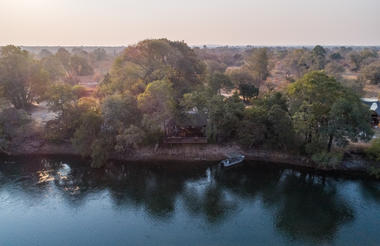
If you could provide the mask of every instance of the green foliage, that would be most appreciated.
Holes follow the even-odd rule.
[[[91,54],[96,61],[102,61],[106,59],[107,58],[107,54],[104,48],[96,48]]]
[[[97,112],[91,111],[87,111],[82,114],[80,118],[79,127],[75,130],[73,138],[71,140],[73,144],[79,151],[85,157],[90,155],[92,151],[92,144],[96,139],[101,128],[102,120],[101,115]]]
[[[351,70],[354,71],[359,71],[363,65],[368,65],[368,61],[369,61],[372,59],[377,58],[377,52],[374,50],[365,49],[360,52],[356,51],[352,51],[349,55],[349,57],[351,65]]]
[[[110,153],[112,150],[110,147],[109,142],[108,144],[106,140],[105,142],[105,138],[98,138],[92,143],[91,148],[91,157],[92,161],[91,163],[91,167],[95,168],[99,168],[103,167],[107,160],[108,160]]]
[[[60,48],[55,55],[50,53],[46,53],[42,56],[41,63],[43,67],[47,72],[50,80],[54,82],[64,82],[68,83],[72,85],[77,84],[79,80],[78,80],[77,76],[86,76],[94,74],[94,70],[91,64],[92,60],[97,60],[97,58],[92,58],[92,55],[97,57],[97,54],[92,53],[90,56],[87,52],[80,48],[72,48],[73,56],[65,48]]]
[[[301,79],[289,86],[288,93],[290,110],[296,131],[304,140],[305,152],[310,153],[321,152],[322,146],[326,146],[326,150],[329,152],[334,142],[340,146],[345,146],[349,140],[356,142],[360,140],[368,141],[373,134],[369,124],[369,110],[365,109],[357,95],[348,89],[343,88],[334,78],[328,76],[322,72],[310,72]]]
[[[213,95],[218,94],[220,94],[220,90],[223,88],[227,88],[228,89],[232,88],[233,85],[231,80],[227,75],[220,73],[216,72],[215,74],[214,72],[208,82],[208,86],[210,90]]]
[[[86,88],[80,85],[75,85],[72,87],[72,91],[74,95],[78,98],[81,98],[86,96],[87,92],[86,93]]]
[[[137,102],[136,98],[128,93],[126,93],[121,95],[119,94],[112,95],[105,98],[101,106],[102,116],[104,120],[104,124],[103,127],[108,130],[106,131],[113,132],[116,134],[122,131],[126,128],[133,124],[139,125],[141,118],[141,114],[137,106]]]
[[[331,166],[339,162],[338,154],[329,152],[333,146],[345,146],[350,141],[368,141],[373,133],[369,125],[369,111],[361,102],[358,96],[365,81],[378,83],[375,51],[370,49],[331,48],[331,51],[318,45],[312,49],[272,49],[264,48],[247,50],[238,48],[192,49],[182,42],[173,42],[165,39],[143,41],[127,48],[116,58],[110,71],[99,85],[96,98],[88,97],[85,87],[68,85],[77,83],[77,76],[94,74],[91,65],[108,59],[104,49],[97,49],[89,53],[80,48],[74,48],[71,53],[61,47],[55,55],[45,51],[40,54],[41,61],[34,60],[27,52],[13,46],[3,47],[0,59],[0,96],[6,97],[19,109],[31,103],[47,99],[49,109],[57,113],[57,118],[46,125],[46,137],[51,140],[66,141],[70,140],[83,156],[92,156],[94,167],[101,167],[112,154],[124,155],[145,144],[155,144],[163,139],[165,122],[180,124],[190,122],[189,111],[195,112],[203,117],[209,142],[238,142],[245,147],[262,147],[292,151],[300,149],[322,165]],[[286,97],[280,93],[259,94],[259,87],[268,77],[272,61],[285,66],[288,80],[295,81],[288,89]],[[360,81],[349,81],[342,78],[348,58],[361,70]],[[7,123],[0,120],[0,148],[5,148],[9,142],[10,135],[7,131]],[[232,97],[221,96],[221,89],[234,89],[235,93]],[[322,69],[326,72],[309,72]],[[55,81],[48,86],[47,80]],[[356,93],[347,87],[356,88]]]
[[[76,55],[75,55],[71,57],[70,62],[71,69],[78,75],[81,76],[85,76],[92,75],[94,72],[93,68],[90,66],[86,58],[81,57]]]
[[[191,93],[184,94],[184,95],[180,103],[181,104],[180,106],[185,110],[190,110],[194,108],[197,108],[197,110],[202,111],[206,111],[209,97],[208,93],[205,91],[194,91]]]
[[[330,167],[334,168],[341,163],[341,162],[343,158],[343,153],[339,152],[328,152],[324,151],[322,152],[313,154],[311,158],[311,159],[321,167],[325,167],[326,168]]]
[[[288,75],[294,75],[296,79],[300,78],[310,70],[312,66],[312,55],[310,51],[306,49],[296,49],[294,50],[288,54],[285,60],[285,67],[286,65],[288,71]]]
[[[369,65],[362,68],[360,76],[360,78],[366,82],[368,81],[369,82],[372,84],[379,84],[380,82],[380,63],[372,63]]]
[[[368,141],[372,138],[373,132],[368,122],[370,122],[370,114],[367,107],[362,104],[359,98],[351,92],[347,91],[342,97],[338,98],[335,102],[331,107],[328,117],[328,121],[326,129],[326,133],[332,138],[333,136],[335,143],[339,146],[343,147],[348,144],[349,140],[353,142],[364,141]],[[329,142],[328,151],[330,150],[332,142]]]
[[[326,51],[322,46],[318,45],[314,47],[312,51],[312,61],[313,69],[315,70],[319,70],[324,69],[324,68],[326,64],[326,56],[327,52]]]
[[[330,62],[325,66],[325,70],[327,74],[336,78],[341,78],[342,74],[345,70],[344,66],[336,62]]]
[[[258,96],[260,90],[253,85],[249,84],[241,84],[239,85],[239,89],[240,95],[244,98],[242,99],[246,102],[253,98],[253,97]]]
[[[80,127],[81,123],[82,116],[86,113],[91,111],[95,112],[99,112],[99,108],[98,103],[95,99],[85,97],[81,98],[76,94],[74,89],[69,85],[60,83],[52,85],[48,92],[48,98],[47,102],[50,110],[55,112],[58,114],[58,118],[47,123],[45,131],[45,136],[48,140],[55,141],[60,141],[71,138],[78,127]]]
[[[31,103],[42,100],[44,97],[44,93],[48,85],[48,75],[42,68],[42,67],[38,61],[32,59],[28,52],[18,47],[10,45],[2,48],[0,58],[0,96],[4,96],[6,98],[18,109],[26,109]]]
[[[369,167],[368,173],[372,176],[373,176],[377,179],[380,179],[380,168],[378,167],[370,166],[372,167]]]
[[[115,150],[120,153],[127,153],[135,149],[141,144],[143,143],[146,137],[144,131],[138,127],[132,125],[126,129],[120,134],[116,136],[116,141]]]
[[[237,94],[234,94],[232,97],[225,99],[221,96],[217,95],[209,99],[208,106],[208,113],[209,121],[207,127],[207,134],[209,139],[214,142],[219,142],[234,139],[237,135],[237,130],[243,117],[244,113],[244,105]]]
[[[258,81],[262,82],[266,80],[269,75],[269,60],[268,49],[266,48],[260,48],[258,49],[254,49],[250,55],[248,57],[246,61],[247,63],[248,70],[252,72],[254,76]]]
[[[8,109],[0,110],[0,153],[2,152],[7,153],[7,150],[12,139],[17,136],[18,130],[18,129],[22,127],[30,121],[30,117],[24,110],[20,109],[10,108],[6,108]]]
[[[380,139],[376,138],[378,139],[373,140],[371,143],[370,147],[366,149],[366,155],[371,159],[378,161],[380,161]]]
[[[295,141],[295,136],[291,119],[287,109],[287,105],[286,100],[281,93],[276,93],[272,94],[267,94],[260,98],[253,100],[253,106],[245,110],[244,117],[239,126],[239,138],[240,143],[247,147],[250,147],[262,145],[273,148],[282,149],[289,149],[289,146],[296,147]]]
[[[234,85],[234,86],[238,88],[240,84],[247,84],[254,85],[257,87],[259,87],[261,83],[258,79],[253,76],[251,72],[250,72],[246,69],[234,69],[230,71],[229,70],[228,74],[231,79],[231,80]]]
[[[65,114],[67,110],[71,109],[74,105],[74,104],[79,97],[78,96],[70,85],[61,83],[57,83],[59,84],[54,84],[48,89],[47,98],[49,109],[52,111],[57,112],[62,115],[64,115]]]
[[[148,85],[144,92],[138,96],[138,106],[142,113],[149,116],[151,120],[154,124],[162,125],[164,121],[170,117],[171,113],[172,106],[173,100],[173,90],[171,82],[167,80],[159,80],[148,84]]]
[[[49,78],[50,81],[57,81],[64,77],[66,74],[65,68],[61,62],[56,56],[52,55],[51,55],[43,58],[42,57],[41,64],[42,66],[45,71],[47,71]]]
[[[338,52],[334,52],[336,53],[332,53],[330,56],[330,59],[335,60],[339,60],[343,59],[343,56]]]
[[[180,97],[185,93],[189,92],[197,86],[202,84],[202,80],[205,70],[205,66],[197,57],[192,49],[182,42],[173,42],[166,39],[158,39],[156,40],[145,40],[134,46],[130,46],[116,59],[111,71],[111,76],[112,84],[108,87],[112,92],[118,92],[122,93],[126,90],[132,91],[136,83],[142,83],[146,85],[154,81],[167,80],[172,83],[172,87],[176,97]]]

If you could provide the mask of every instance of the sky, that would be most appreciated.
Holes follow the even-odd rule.
[[[182,40],[191,45],[213,44],[218,45],[320,45],[380,45],[380,0],[194,0],[190,1],[178,0],[0,0],[0,46],[9,44],[35,46],[54,45],[114,46],[129,45],[148,38],[167,38],[173,40]]]

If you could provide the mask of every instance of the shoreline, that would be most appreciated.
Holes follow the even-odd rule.
[[[125,162],[173,162],[173,161],[186,163],[203,162],[209,163],[213,162],[217,163],[221,160],[226,158],[226,153],[239,153],[245,155],[248,162],[264,162],[279,166],[284,166],[288,168],[299,170],[305,170],[309,172],[315,172],[319,174],[341,174],[353,177],[368,177],[375,178],[369,173],[369,169],[374,163],[366,160],[358,155],[344,158],[340,165],[333,167],[327,167],[321,166],[315,163],[309,158],[302,156],[289,153],[270,150],[257,149],[251,150],[246,150],[234,144],[224,145],[209,144],[205,145],[190,145],[160,146],[159,148],[149,147],[143,147],[136,151],[127,155],[114,154],[110,156],[110,161]],[[22,144],[17,146],[11,151],[11,155],[3,155],[10,157],[37,156],[66,156],[79,157],[84,159],[76,149],[69,142],[57,144],[51,143],[46,143],[37,144],[34,139],[33,143],[26,141]]]

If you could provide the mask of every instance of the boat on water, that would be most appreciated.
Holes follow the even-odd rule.
[[[221,161],[220,164],[224,167],[229,167],[234,166],[243,162],[245,158],[245,156],[240,154],[234,154],[236,155],[232,155],[226,159]]]

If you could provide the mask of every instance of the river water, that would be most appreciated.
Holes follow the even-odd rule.
[[[0,159],[0,246],[32,245],[206,245],[346,245],[380,245],[380,182],[376,181],[353,180],[340,177],[325,177],[260,163],[246,163],[242,166],[229,169],[220,169],[215,166],[186,163],[149,163],[121,164],[115,163],[106,169],[91,169],[85,161],[66,157]]]

